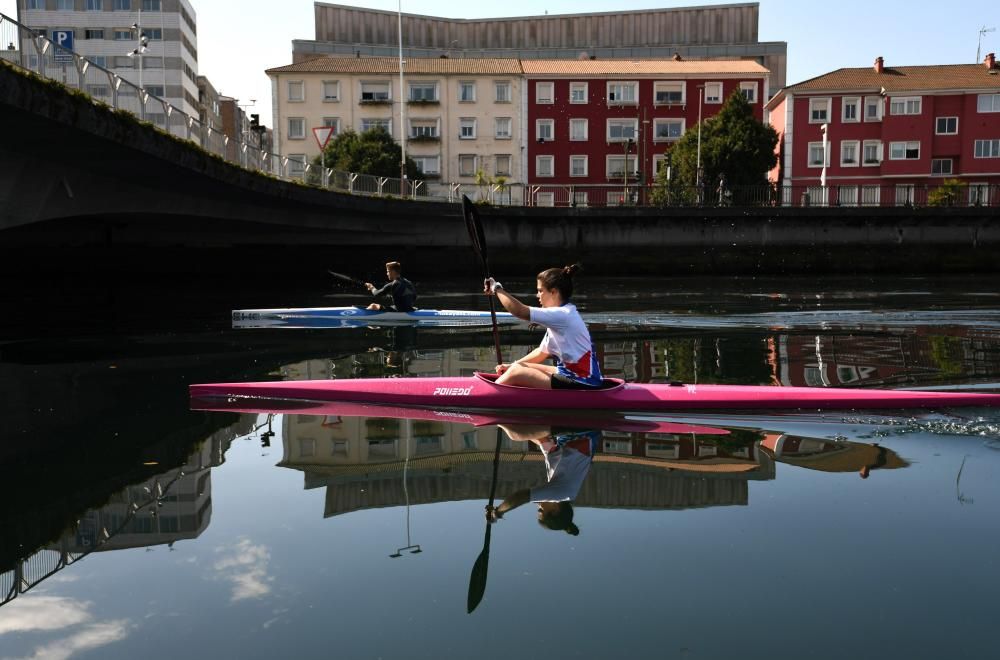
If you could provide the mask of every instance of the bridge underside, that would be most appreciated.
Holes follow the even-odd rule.
[[[349,195],[293,184],[236,167],[191,145],[95,104],[85,97],[0,66],[0,228],[0,272],[23,274],[54,271],[129,275],[228,272],[250,263],[270,279],[299,276],[338,264],[347,269],[395,258],[436,275],[477,272],[459,205]],[[584,260],[591,272],[612,274],[843,273],[995,272],[1000,244],[1000,223],[990,209],[820,208],[697,209],[483,207],[481,212],[495,269],[536,269],[570,260]]]

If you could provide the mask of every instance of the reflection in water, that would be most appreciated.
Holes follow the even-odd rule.
[[[799,467],[827,472],[858,472],[861,478],[867,479],[873,470],[905,468],[910,464],[891,450],[877,443],[868,444],[846,441],[834,442],[780,433],[765,433],[760,446],[777,461]]]

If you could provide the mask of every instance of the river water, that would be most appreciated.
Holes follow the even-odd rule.
[[[775,658],[993,658],[996,596],[1000,582],[1000,409],[767,413],[685,411],[627,419],[589,414],[506,420],[494,479],[497,427],[461,413],[400,419],[331,408],[308,416],[274,408],[255,413],[191,410],[187,384],[239,380],[466,375],[494,364],[489,329],[231,328],[233,307],[361,304],[366,298],[322,283],[311,289],[232,291],[215,282],[151,298],[141,289],[93,285],[85,300],[55,291],[5,293],[11,312],[0,326],[0,383],[4,392],[0,469],[0,658]],[[841,386],[1000,389],[1000,299],[995,282],[979,279],[769,280],[749,279],[584,282],[576,301],[591,325],[605,373],[635,381]],[[484,300],[452,284],[419,281],[423,308],[484,308]],[[502,329],[504,356],[523,355],[541,340],[540,330]],[[512,508],[490,527],[483,512],[492,492]],[[529,300],[534,282],[504,277],[507,288]],[[527,500],[550,497],[574,502],[541,506]]]

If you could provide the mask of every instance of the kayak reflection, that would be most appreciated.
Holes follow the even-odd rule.
[[[873,470],[905,468],[910,464],[892,450],[878,443],[864,443],[845,441],[833,442],[781,433],[766,433],[760,443],[762,450],[768,452],[775,461],[799,467],[826,472],[857,472],[862,479],[867,479]]]
[[[598,430],[563,429],[525,425],[499,425],[513,442],[528,442],[538,448],[544,457],[546,482],[531,488],[522,488],[505,497],[499,506],[487,509],[487,518],[491,523],[499,520],[508,512],[530,501],[538,504],[538,522],[547,529],[563,531],[574,536],[579,535],[579,527],[573,522],[574,512],[572,505],[591,467],[594,455],[602,439],[602,432]]]

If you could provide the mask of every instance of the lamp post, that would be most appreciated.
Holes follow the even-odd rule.
[[[828,196],[826,191],[827,181],[827,169],[829,144],[828,135],[828,124],[825,123],[821,125],[820,129],[822,133],[823,157],[823,165],[821,171],[820,180],[822,192],[825,201]]]
[[[400,175],[400,197],[406,197],[406,143],[405,110],[406,99],[404,89],[402,39],[401,0],[398,0],[398,26],[399,48],[399,84],[400,106],[400,134],[401,152]]]
[[[705,84],[700,84],[696,86],[699,91],[698,114],[697,149],[696,162],[696,184],[698,192],[698,197],[699,205],[703,204],[703,175],[701,165],[701,143],[702,121],[702,104],[705,88]]]
[[[130,26],[136,32],[137,44],[135,49],[128,54],[129,57],[137,57],[139,62],[138,88],[143,89],[142,77],[143,73],[143,57],[148,47],[148,39],[146,35],[142,30],[141,25],[141,7],[137,13],[137,21]]]
[[[628,158],[633,141],[633,138],[627,138],[623,143],[624,152],[623,175],[624,181],[623,204],[629,203],[629,197],[628,184],[629,180],[628,175]]]

